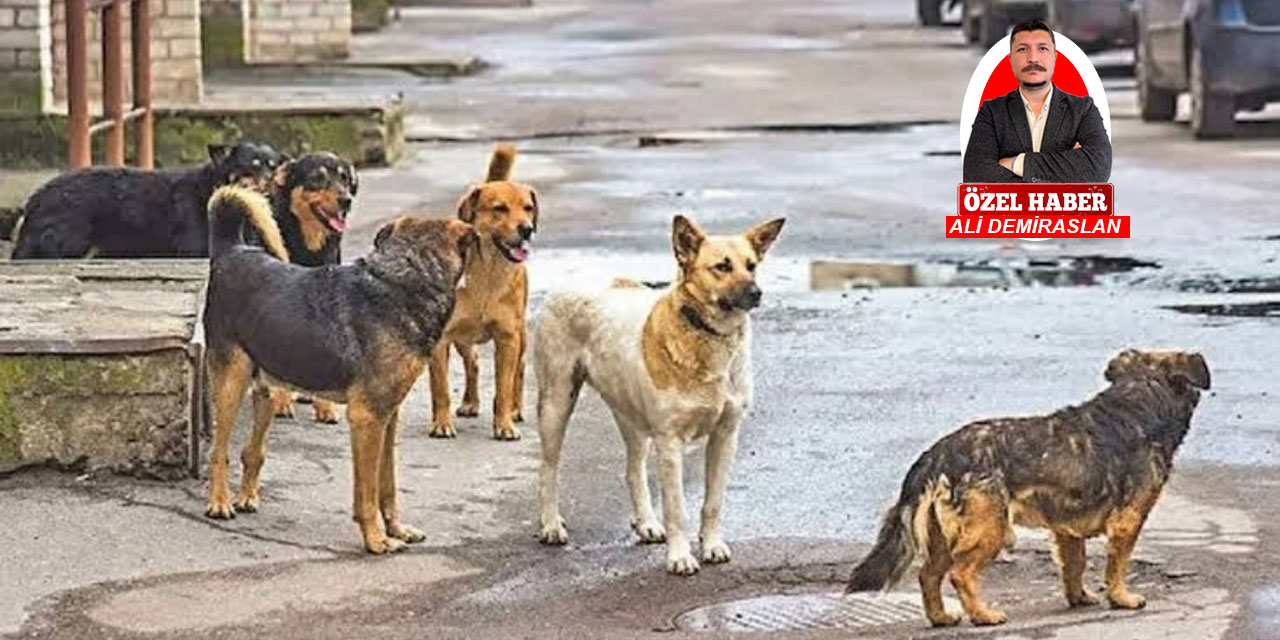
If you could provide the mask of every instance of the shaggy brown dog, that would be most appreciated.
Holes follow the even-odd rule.
[[[211,264],[204,320],[213,399],[215,432],[210,457],[210,481],[206,514],[217,519],[258,510],[260,502],[259,474],[265,457],[266,435],[273,416],[268,384],[296,389],[335,402],[346,403],[354,466],[354,516],[368,551],[377,554],[400,550],[407,543],[423,540],[422,532],[400,521],[394,451],[400,404],[422,372],[450,314],[467,254],[479,243],[473,227],[457,220],[396,219],[378,232],[373,253],[349,265],[309,268],[287,263],[266,199],[251,191],[224,187],[211,200]],[[242,452],[244,471],[239,493],[232,500],[228,480],[228,445],[242,399],[252,382],[253,432]],[[265,232],[272,253],[243,243],[240,230],[246,219]],[[339,314],[315,313],[319,309],[339,309]]]
[[[1126,572],[1138,535],[1171,470],[1172,458],[1187,433],[1201,390],[1210,388],[1210,373],[1202,356],[1190,352],[1125,350],[1109,362],[1104,377],[1113,384],[1086,403],[1042,417],[999,419],[972,423],[944,437],[918,459],[908,472],[897,504],[886,515],[875,546],[853,571],[847,590],[851,592],[885,589],[898,581],[918,554],[924,561],[919,577],[927,619],[935,626],[955,625],[961,618],[944,610],[940,586],[948,572],[966,613],[975,625],[1001,624],[1007,619],[1004,613],[988,608],[979,595],[978,574],[1012,539],[1011,523],[1052,530],[1066,598],[1071,607],[1099,602],[1084,586],[1085,538],[1105,533],[1108,539],[1108,560],[1105,573],[1106,595],[1113,608],[1141,609],[1146,601],[1126,588]]]
[[[524,362],[527,341],[526,316],[528,301],[528,282],[524,261],[528,258],[530,240],[537,229],[539,210],[537,196],[532,188],[509,180],[516,152],[510,145],[499,145],[494,151],[485,183],[471,188],[459,203],[458,218],[474,225],[481,239],[480,249],[468,259],[464,286],[459,290],[455,311],[430,363],[432,410],[431,437],[451,438],[457,435],[451,414],[448,374],[449,347],[453,344],[463,359],[467,385],[457,416],[476,417],[479,408],[478,373],[475,345],[493,340],[495,344],[495,386],[493,438],[503,440],[517,440],[521,435],[513,423],[522,421]]]

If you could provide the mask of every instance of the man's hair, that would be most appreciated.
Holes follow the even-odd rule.
[[[1010,36],[1011,49],[1013,45],[1013,41],[1017,34],[1021,32],[1044,31],[1048,32],[1055,49],[1056,47],[1056,41],[1054,33],[1046,23],[1038,19],[1032,19],[1020,23],[1014,26]]]

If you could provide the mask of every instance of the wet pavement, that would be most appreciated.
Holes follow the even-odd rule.
[[[1268,638],[1280,633],[1275,577],[1280,574],[1280,404],[1275,402],[1280,298],[1264,284],[1280,280],[1275,206],[1280,130],[1264,113],[1233,142],[1194,143],[1184,125],[1139,123],[1124,54],[1104,54],[1116,149],[1113,177],[1119,213],[1133,216],[1133,239],[1047,242],[947,241],[942,233],[960,175],[958,105],[978,54],[963,47],[956,29],[917,29],[908,2],[880,0],[773,3],[703,0],[680,2],[543,2],[524,10],[410,10],[387,32],[357,39],[359,56],[416,51],[479,55],[493,66],[476,76],[442,81],[377,70],[319,77],[225,78],[210,97],[322,98],[336,92],[401,93],[411,109],[409,156],[396,167],[365,171],[344,254],[364,254],[380,224],[404,211],[451,212],[468,183],[481,178],[493,140],[510,138],[522,149],[515,175],[538,188],[543,210],[529,271],[535,311],[548,290],[604,285],[616,275],[663,282],[675,275],[669,245],[671,215],[685,212],[713,232],[732,232],[779,214],[788,224],[760,273],[766,304],[755,314],[755,399],[735,465],[724,527],[735,559],[686,580],[663,574],[661,548],[637,544],[629,528],[621,442],[602,403],[588,391],[568,430],[561,503],[573,537],[567,548],[543,548],[533,539],[538,445],[534,424],[514,444],[489,440],[490,358],[485,350],[481,417],[460,420],[457,440],[428,440],[425,383],[418,384],[402,412],[401,461],[404,511],[429,539],[398,558],[365,558],[349,516],[348,440],[343,428],[284,420],[273,430],[262,512],[222,523],[203,519],[203,484],[196,480],[172,484],[32,471],[0,479],[0,546],[13,551],[0,582],[0,629],[25,637],[337,638],[373,632],[388,638],[541,638],[724,637],[732,625],[704,621],[756,619],[786,638],[850,637],[852,630],[819,629],[818,619],[882,619],[865,637]],[[1043,533],[1021,532],[1016,552],[983,575],[988,596],[1012,615],[1006,628],[927,631],[923,619],[874,613],[894,602],[831,604],[842,579],[873,538],[879,517],[915,456],[941,434],[976,418],[1044,413],[1086,399],[1102,387],[1106,359],[1130,346],[1176,346],[1203,352],[1214,374],[1168,488],[1139,544],[1133,582],[1151,603],[1140,613],[1065,609]],[[914,265],[935,279],[900,288],[859,281],[815,291],[812,264],[819,261]],[[686,460],[690,513],[701,503],[701,453]],[[1090,580],[1098,585],[1103,549],[1090,545]],[[987,279],[936,286],[951,271]],[[909,579],[897,592],[907,607],[917,590]]]

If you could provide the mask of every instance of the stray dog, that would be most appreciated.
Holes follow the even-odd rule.
[[[1051,530],[1067,602],[1072,606],[1095,605],[1099,600],[1084,587],[1085,538],[1104,533],[1108,539],[1108,560],[1105,572],[1106,595],[1113,608],[1143,608],[1146,600],[1126,588],[1126,573],[1136,540],[1172,469],[1172,458],[1187,433],[1201,390],[1210,388],[1210,374],[1202,355],[1184,352],[1124,350],[1110,361],[1104,375],[1111,385],[1089,401],[1042,417],[997,419],[971,423],[941,439],[915,462],[904,479],[898,503],[887,512],[875,546],[854,570],[846,591],[857,592],[888,588],[899,580],[917,556],[924,557],[919,577],[926,617],[935,626],[957,625],[961,618],[944,610],[941,583],[948,573],[968,616],[976,626],[1005,623],[1005,614],[987,607],[979,595],[978,573],[1013,541],[1011,523]]]
[[[479,242],[473,228],[460,221],[401,217],[378,230],[373,253],[351,264],[309,268],[289,263],[266,198],[250,190],[230,187],[219,190],[210,203],[212,253],[204,321],[212,386],[215,432],[211,453],[207,516],[228,519],[238,512],[254,512],[260,507],[260,472],[265,456],[266,435],[273,417],[268,384],[288,386],[347,406],[354,468],[354,513],[367,551],[376,554],[401,550],[405,544],[423,540],[422,532],[403,523],[399,514],[394,450],[400,405],[422,371],[451,314],[466,257]],[[253,433],[242,451],[243,475],[239,492],[231,499],[228,478],[228,449],[241,401],[252,383]],[[243,244],[241,226],[250,220],[270,250]],[[325,309],[339,309],[338,314],[317,313]]]
[[[429,436],[440,438],[455,438],[456,431],[450,411],[450,394],[448,374],[449,347],[454,346],[463,359],[466,382],[464,395],[457,416],[476,417],[479,407],[478,372],[475,345],[493,340],[495,344],[495,385],[493,437],[500,440],[517,440],[521,435],[514,423],[522,421],[524,364],[527,341],[526,315],[528,303],[528,281],[524,262],[529,254],[529,243],[537,229],[539,210],[536,192],[530,187],[511,181],[510,176],[517,151],[509,145],[499,145],[493,153],[485,183],[471,187],[458,204],[458,219],[474,225],[481,238],[480,249],[468,261],[464,284],[458,293],[458,302],[443,338],[437,346],[429,367],[433,418]]]
[[[62,174],[38,189],[26,202],[20,230],[16,231],[12,259],[123,258],[201,257],[208,256],[207,204],[216,187],[232,183],[264,189],[276,168],[288,158],[265,144],[241,143],[233,146],[209,145],[210,162],[200,167],[167,171],[147,171],[131,168],[89,168]]]
[[[332,153],[311,153],[285,163],[274,172],[269,189],[273,213],[291,262],[305,266],[337,265],[341,263],[341,241],[358,187],[358,179],[354,166]],[[284,389],[272,389],[273,411],[277,417],[294,417],[293,395]],[[337,409],[333,403],[322,399],[313,399],[314,421],[335,424],[339,421]]]
[[[594,294],[555,294],[547,300],[535,331],[534,358],[539,383],[538,416],[542,450],[540,540],[545,544],[565,544],[568,534],[559,510],[558,466],[565,428],[584,382],[597,390],[613,413],[627,449],[626,477],[633,505],[632,526],[643,543],[667,542],[666,569],[673,574],[692,575],[700,569],[686,534],[683,483],[683,450],[689,441],[706,436],[706,488],[701,525],[701,559],[708,563],[728,562],[731,554],[720,533],[721,512],[741,422],[753,393],[748,312],[759,305],[762,293],[755,281],[756,268],[783,228],[782,218],[763,223],[738,236],[707,237],[693,222],[680,215],[674,218],[673,247],[679,267],[678,281],[663,292],[626,286]],[[653,516],[645,463],[651,439],[656,443],[664,522]]]

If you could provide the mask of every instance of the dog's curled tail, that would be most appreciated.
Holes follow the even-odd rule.
[[[209,202],[210,230],[209,250],[211,259],[217,257],[236,245],[244,244],[243,224],[246,220],[252,225],[266,250],[277,259],[288,263],[289,258],[279,227],[273,216],[271,207],[265,196],[251,189],[237,186],[224,186],[215,191]]]
[[[486,180],[490,182],[499,181],[506,181],[510,179],[517,153],[514,145],[503,143],[495,147],[489,166]]]

